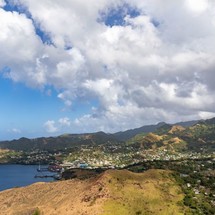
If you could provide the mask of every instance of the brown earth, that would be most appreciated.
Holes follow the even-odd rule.
[[[186,130],[185,129],[185,128],[179,125],[174,125],[176,126],[172,126],[172,127],[168,133],[170,134],[174,134],[178,132]]]
[[[81,180],[75,179],[73,180],[69,180],[56,182],[46,183],[36,183],[32,185],[26,187],[20,188],[16,188],[4,191],[0,193],[0,215],[33,215],[38,208],[40,212],[39,214],[50,215],[89,215],[95,215],[100,213],[102,204],[105,200],[106,196],[108,196],[108,192],[104,188],[100,194],[98,190],[101,185],[98,180]],[[98,198],[94,205],[95,198]]]
[[[106,172],[91,178],[83,180],[77,179],[46,183],[38,183],[22,188],[16,188],[0,192],[0,214],[3,215],[109,215],[157,214],[159,215],[178,214],[183,214],[184,206],[179,204],[183,199],[183,195],[179,187],[172,177],[170,171],[158,170],[150,170],[144,173],[133,173],[126,170],[107,170]]]

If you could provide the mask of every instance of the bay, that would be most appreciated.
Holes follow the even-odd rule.
[[[4,164],[0,165],[0,191],[16,187],[21,187],[25,186],[38,182],[47,182],[55,180],[52,178],[34,178],[35,175],[38,174],[37,170],[38,166],[36,165],[7,165]],[[41,168],[46,167],[48,166],[41,166]]]

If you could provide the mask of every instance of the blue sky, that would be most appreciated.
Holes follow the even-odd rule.
[[[62,1],[58,0],[51,2],[47,0],[40,1],[20,0],[0,0],[0,101],[0,140],[18,138],[23,137],[53,136],[65,133],[72,133],[93,132],[102,130],[106,132],[114,132],[156,123],[160,121],[173,122],[215,117],[214,57],[215,53],[215,20],[214,13],[215,5],[212,0],[180,0],[163,2],[158,0],[153,1],[147,0],[104,0],[100,1],[94,0],[87,2],[83,0]]]
[[[60,100],[56,98],[56,92],[49,96],[45,94],[45,93],[35,89],[31,89],[27,87],[21,83],[15,83],[10,80],[1,77],[0,79],[1,93],[0,91],[1,103],[1,111],[0,116],[1,120],[0,129],[2,133],[3,138],[7,138],[11,135],[12,136],[19,136],[22,131],[31,136],[36,134],[43,133],[43,129],[41,126],[45,120],[54,116],[57,118],[63,116],[63,105]],[[17,130],[14,135],[13,129]]]
[[[44,122],[49,119],[56,120],[66,117],[70,117],[71,120],[81,116],[85,113],[91,112],[91,107],[97,106],[96,100],[92,100],[91,103],[83,101],[74,101],[73,107],[65,107],[61,100],[57,97],[57,93],[54,89],[50,88],[43,90],[29,88],[22,83],[15,83],[8,79],[1,77],[0,80],[1,92],[0,90],[1,106],[0,118],[2,123],[0,124],[1,138],[4,139],[20,137],[22,134],[29,137],[47,136],[47,132],[45,131],[43,126]],[[56,134],[62,134],[59,130]],[[65,130],[65,132],[69,132],[69,130]]]

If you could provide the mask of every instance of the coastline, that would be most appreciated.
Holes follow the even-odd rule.
[[[25,186],[38,182],[49,182],[55,180],[52,178],[37,178],[33,177],[37,174],[37,171],[38,165],[30,165],[14,164],[8,163],[10,164],[0,164],[0,179],[1,183],[0,186],[0,191],[1,191],[16,187],[21,187]]]

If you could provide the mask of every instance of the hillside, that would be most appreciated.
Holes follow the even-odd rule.
[[[102,132],[79,134],[66,134],[55,137],[43,137],[31,139],[25,138],[24,137],[17,140],[7,141],[0,141],[0,149],[6,149],[18,151],[23,151],[25,152],[41,150],[48,151],[57,151],[82,146],[88,146],[109,145],[107,146],[115,145],[115,146],[126,142],[129,144],[136,144],[137,147],[140,146],[145,149],[150,148],[155,148],[164,146],[166,147],[170,145],[167,143],[178,143],[176,148],[183,149],[201,148],[202,146],[204,147],[215,148],[215,118],[197,121],[180,122],[175,124],[167,124],[163,122],[153,125],[144,126],[142,127],[112,134],[109,134]]]
[[[165,122],[161,122],[155,125],[149,125],[143,126],[139,128],[131,129],[124,131],[118,132],[113,134],[116,138],[122,141],[124,141],[128,140],[133,137],[141,133],[147,133],[156,131],[157,129],[166,124]]]
[[[215,150],[215,118],[208,120],[202,120],[197,123],[193,125],[188,127],[184,127],[180,125],[170,125],[166,124],[160,127],[152,133],[147,134],[143,133],[137,135],[126,142],[129,144],[134,144],[138,145],[142,148],[147,149],[165,148],[173,151],[190,150],[198,151],[203,150]]]
[[[81,180],[77,179],[48,183],[37,183],[26,187],[7,190],[0,193],[0,207],[1,215],[21,215],[34,214],[57,215],[123,215],[138,215],[142,214],[146,215],[151,214],[165,215],[172,214],[176,215],[183,214],[187,208],[182,204],[184,196],[180,188],[177,184],[170,171],[160,170],[149,170],[144,173],[133,173],[126,170],[108,170],[100,175],[86,180]]]
[[[143,133],[147,133],[154,132],[158,129],[162,127],[167,125],[168,127],[168,124],[164,122],[161,122],[155,125],[147,125],[137,128],[119,132],[113,134],[117,139],[123,141],[127,141],[133,137],[134,137],[139,134]],[[188,127],[193,125],[197,123],[199,121],[197,120],[192,120],[194,121],[177,122],[179,123],[172,124],[172,126],[176,125],[184,127]]]
[[[121,142],[117,140],[116,139],[113,135],[104,133],[105,132],[95,132],[97,133],[79,134],[65,134],[60,136],[54,137],[44,137],[32,139],[24,138],[24,137],[17,140],[7,141],[1,141],[0,144],[0,148],[3,149],[7,149],[20,151],[21,150],[25,151],[38,150],[46,150],[50,151],[55,150],[61,150],[67,148],[83,145],[95,145],[106,144],[106,143],[110,144],[114,143],[115,144]]]

